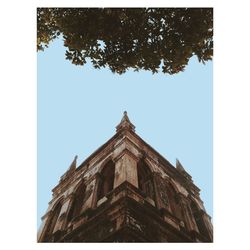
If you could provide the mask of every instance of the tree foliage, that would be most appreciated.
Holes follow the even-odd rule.
[[[155,73],[162,70],[165,73],[174,74],[184,70],[189,60],[193,55],[197,56],[199,61],[205,63],[205,61],[212,59],[213,53],[213,9],[209,8],[128,8],[121,9],[106,8],[38,8],[37,13],[37,49],[42,50],[49,45],[50,41],[62,35],[66,49],[66,59],[77,65],[84,65],[89,57],[95,68],[108,67],[114,72],[121,74],[130,68],[136,71],[143,69],[151,71]]]

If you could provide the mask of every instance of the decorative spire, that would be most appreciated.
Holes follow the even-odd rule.
[[[191,181],[192,181],[192,177],[188,174],[178,159],[176,159],[176,168],[180,173]]]
[[[124,111],[123,117],[120,123],[117,125],[116,130],[117,132],[121,130],[130,130],[134,132],[135,131],[135,127],[130,121],[127,114],[127,111]]]
[[[184,168],[178,159],[176,157],[176,169],[182,172],[185,171],[186,172]]]
[[[76,155],[74,158],[74,159],[69,168],[68,171],[71,171],[76,169],[77,161],[78,156]]]
[[[71,164],[66,172],[61,176],[60,181],[61,182],[65,180],[67,178],[72,175],[76,168],[77,162],[78,155],[77,157],[77,154],[74,158],[73,162]]]

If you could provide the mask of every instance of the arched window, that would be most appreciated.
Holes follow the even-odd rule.
[[[204,221],[202,217],[202,213],[200,209],[199,209],[197,205],[193,200],[191,203],[191,208],[193,215],[194,218],[197,226],[200,233],[201,234],[205,236],[205,237],[209,239],[210,237],[207,229],[205,225]]]
[[[176,192],[172,184],[168,183],[166,192],[167,192],[168,197],[171,210],[173,215],[175,215],[178,219],[183,220],[182,209]]]
[[[97,200],[99,200],[102,198],[113,189],[114,182],[114,178],[115,166],[114,162],[110,160],[104,167],[100,175],[100,181],[98,191]]]
[[[153,178],[151,172],[149,168],[144,161],[140,161],[137,166],[138,180],[138,186],[140,190],[144,192],[145,195],[149,197],[153,200],[155,199],[155,195],[153,182]]]
[[[53,238],[52,235],[57,221],[60,214],[61,209],[62,205],[61,201],[60,203],[59,201],[58,203],[53,210],[51,214],[47,225],[45,234],[44,239],[45,242],[51,242]]]
[[[70,221],[76,217],[76,216],[80,215],[81,211],[84,201],[86,187],[84,183],[82,182],[78,187],[75,192],[74,195],[73,201],[68,215],[68,220]]]

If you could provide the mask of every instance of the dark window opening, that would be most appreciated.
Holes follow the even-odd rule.
[[[74,195],[73,201],[68,215],[68,220],[70,221],[79,215],[80,215],[81,211],[84,201],[86,187],[84,183],[81,183],[77,189]]]
[[[114,182],[115,164],[111,161],[109,161],[104,167],[100,175],[100,180],[99,184],[97,200],[99,200],[102,198],[113,189]]]
[[[202,213],[198,207],[193,200],[191,203],[191,208],[193,215],[194,218],[197,226],[200,233],[201,234],[208,238],[210,238],[208,231],[205,225],[204,221],[202,217]]]
[[[155,195],[153,182],[153,178],[150,170],[148,166],[142,161],[141,160],[138,164],[137,168],[138,178],[138,186],[141,191],[147,196],[151,198],[153,200],[155,199]]]

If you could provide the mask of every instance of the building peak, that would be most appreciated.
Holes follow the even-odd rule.
[[[76,169],[77,161],[78,156],[76,155],[74,158],[67,171],[68,172],[74,171]]]
[[[72,173],[76,170],[77,164],[77,160],[78,156],[76,155],[74,158],[67,171],[61,176],[60,181],[63,181],[72,175]]]
[[[177,158],[176,160],[176,168],[180,173],[193,182],[192,179],[192,178],[187,172],[184,168],[183,166]]]
[[[129,130],[135,132],[135,127],[130,121],[128,116],[127,111],[124,111],[123,116],[121,122],[117,125],[116,130],[117,132],[121,130]]]

